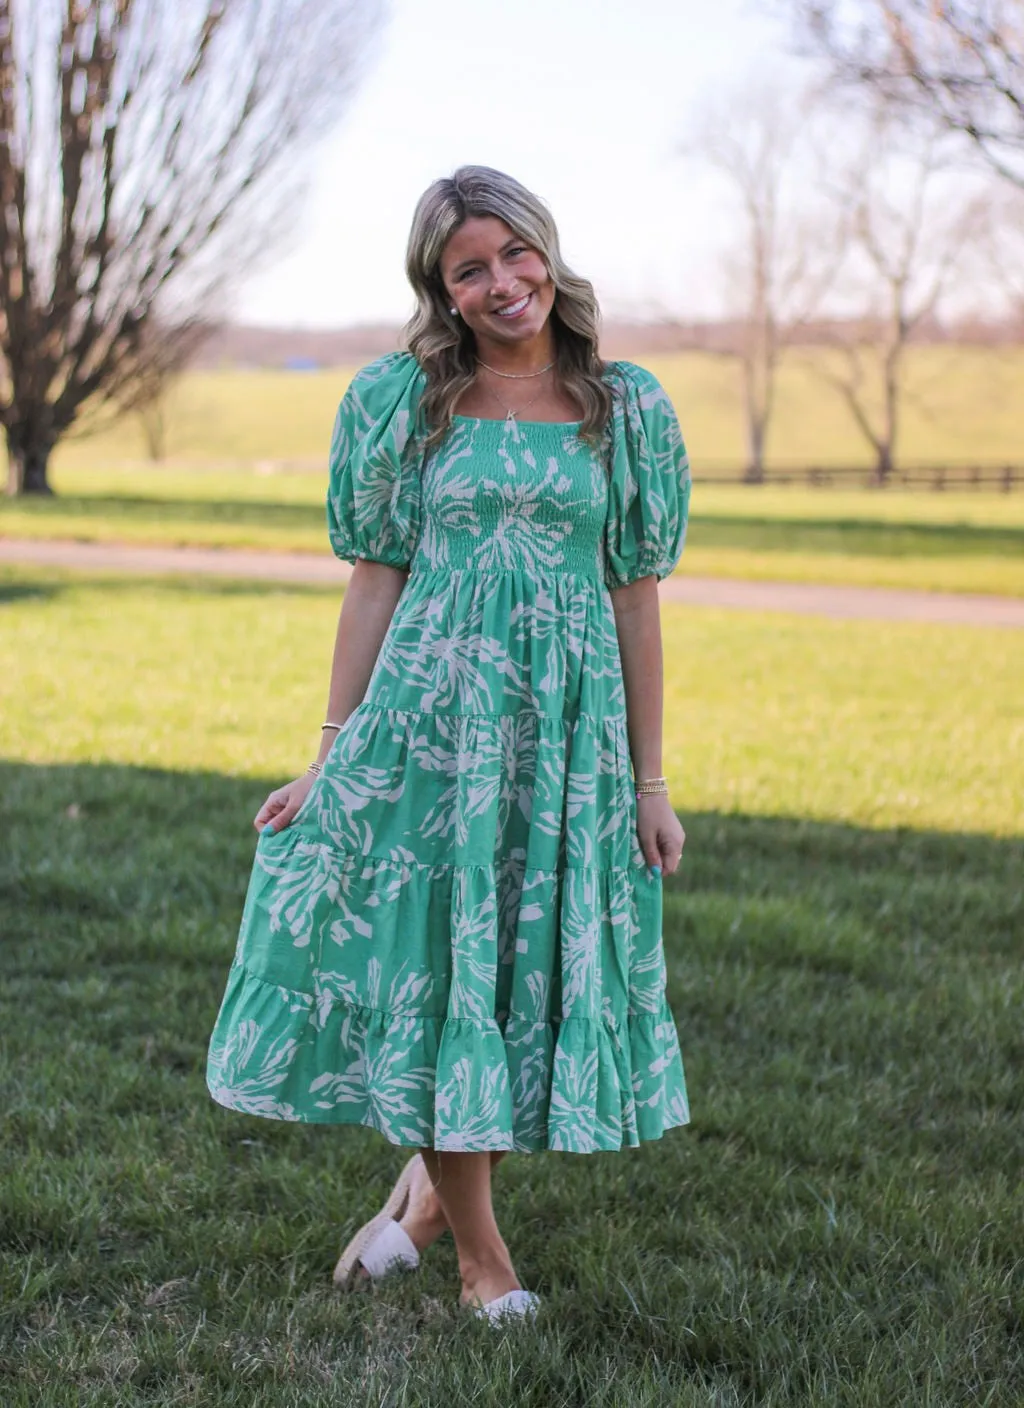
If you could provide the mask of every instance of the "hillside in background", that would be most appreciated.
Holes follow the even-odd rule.
[[[375,324],[332,330],[287,329],[236,325],[226,325],[218,329],[199,351],[193,365],[203,368],[316,366],[328,368],[357,365],[397,349],[401,344],[401,327],[397,324]],[[741,339],[737,324],[728,322],[652,322],[608,320],[603,327],[602,352],[606,358],[631,358],[683,351],[731,352]],[[951,326],[936,323],[920,331],[914,341],[926,344],[949,343],[980,346],[1014,346],[1024,344],[1024,314],[997,324],[974,321]],[[805,329],[801,339],[804,345],[828,341],[835,330],[824,326]]]
[[[194,363],[198,367],[284,367],[301,363],[327,367],[355,365],[395,350],[401,345],[401,325],[378,324],[335,330],[302,330],[228,325],[218,330],[202,348]],[[601,349],[608,359],[689,349],[726,350],[731,334],[727,325],[611,322],[605,325]]]

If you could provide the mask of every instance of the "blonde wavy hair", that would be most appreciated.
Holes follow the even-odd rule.
[[[450,237],[470,217],[497,217],[516,235],[540,253],[556,290],[551,319],[556,350],[555,373],[562,388],[578,405],[582,413],[579,433],[589,440],[598,441],[612,413],[612,392],[604,378],[605,366],[598,354],[600,314],[592,283],[572,273],[561,256],[556,226],[544,203],[514,179],[489,167],[463,166],[450,177],[433,182],[417,202],[407,246],[406,272],[417,299],[417,308],[404,330],[405,344],[427,375],[420,407],[426,430],[425,449],[437,444],[450,429],[455,404],[477,375],[475,338],[463,321],[450,313],[450,301],[440,271],[441,255]]]

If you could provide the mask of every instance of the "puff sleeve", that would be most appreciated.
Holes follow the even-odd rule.
[[[611,423],[609,495],[605,532],[605,582],[609,589],[624,586],[651,574],[660,579],[672,572],[681,555],[686,531],[690,490],[690,475],[686,449],[672,403],[655,376],[631,363],[613,363],[615,402]]]
[[[424,378],[416,360],[408,353],[392,353],[358,371],[341,402],[334,425],[330,450],[327,510],[329,539],[335,555],[350,562],[363,558],[400,568],[408,567],[415,549],[420,527],[420,458],[414,433],[418,405]]]

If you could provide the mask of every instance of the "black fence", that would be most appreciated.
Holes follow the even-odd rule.
[[[763,480],[753,484],[743,472],[731,467],[709,465],[705,463],[700,467],[699,476],[702,482],[720,484],[762,486],[801,485],[820,488],[908,489],[937,492],[973,490],[1008,493],[1024,488],[1024,466],[912,466],[896,469],[881,482],[871,467],[813,466],[768,468]]]

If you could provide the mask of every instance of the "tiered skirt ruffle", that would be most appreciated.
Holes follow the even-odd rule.
[[[677,1031],[666,1003],[660,880],[650,875],[637,846],[624,714],[618,707],[560,714],[519,701],[513,712],[467,709],[465,700],[416,708],[433,684],[412,668],[400,679],[391,668],[417,605],[415,595],[393,625],[365,701],[350,717],[293,825],[260,838],[234,962],[211,1044],[207,1081],[214,1098],[230,1108],[278,1119],[371,1125],[396,1144],[452,1150],[610,1150],[652,1139],[689,1119]],[[590,660],[614,683],[619,661],[604,660],[607,623],[588,633]],[[538,655],[527,670],[506,673],[517,685],[553,666]],[[514,600],[501,610],[523,616]],[[563,649],[564,668],[577,669]]]

